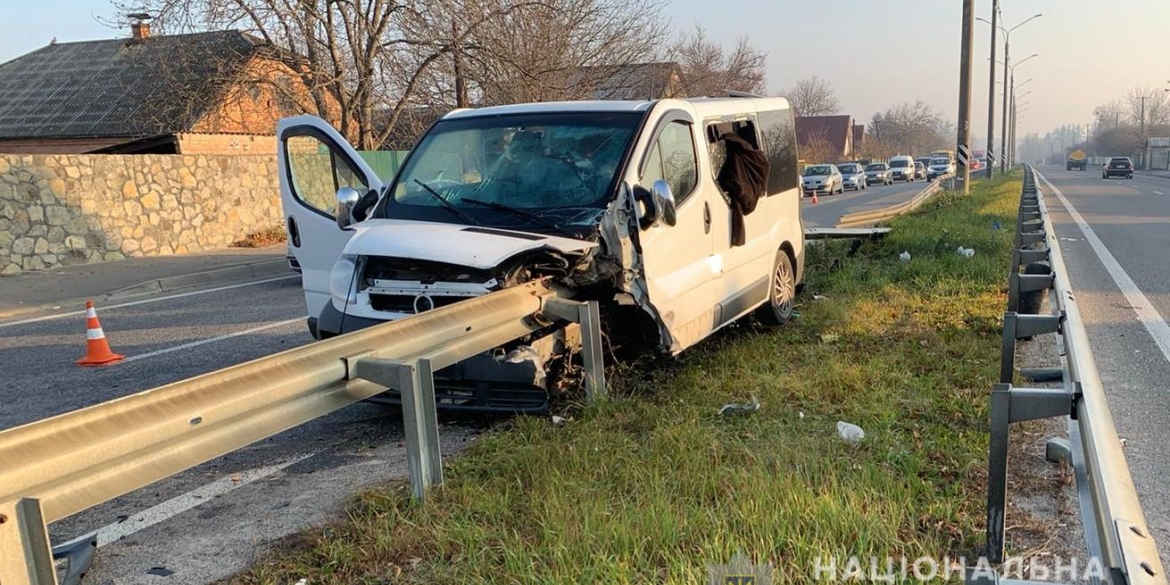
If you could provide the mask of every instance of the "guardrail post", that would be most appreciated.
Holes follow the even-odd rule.
[[[57,581],[47,529],[39,500],[30,498],[24,498],[0,504],[0,585],[56,585]]]
[[[424,500],[428,487],[442,483],[442,467],[432,367],[429,359],[419,359],[408,363],[376,358],[359,358],[353,365],[352,377],[360,378],[399,391],[401,398],[407,456],[408,472],[414,497]]]
[[[441,484],[443,480],[436,405],[432,370],[429,359],[419,359],[413,363],[400,366],[399,375],[407,453],[413,495],[420,500],[424,498],[429,486]]]
[[[599,306],[597,301],[579,302],[556,298],[546,300],[541,312],[553,318],[579,323],[581,329],[582,355],[585,377],[586,397],[589,402],[606,397],[606,390]]]
[[[1005,545],[1005,529],[1007,476],[1010,422],[1010,400],[1011,384],[1003,383],[995,386],[991,395],[988,483],[987,526],[987,547],[986,554],[990,563],[997,564],[1003,562]]]
[[[605,397],[607,393],[601,335],[599,305],[595,300],[579,304],[578,311],[578,320],[581,329],[582,345],[582,353],[585,372],[585,384],[587,400],[591,402]]]

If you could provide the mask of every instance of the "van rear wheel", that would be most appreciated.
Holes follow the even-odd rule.
[[[757,320],[765,326],[776,327],[783,325],[791,319],[794,311],[795,295],[795,273],[792,260],[783,249],[777,250],[769,288],[768,301],[756,310]]]

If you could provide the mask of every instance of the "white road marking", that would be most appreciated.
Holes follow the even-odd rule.
[[[1133,309],[1140,322],[1144,325],[1167,360],[1170,361],[1170,327],[1117,261],[1081,215],[1065,197],[1062,192],[1042,175],[1041,179],[1062,203],[1080,229],[1098,257],[1103,266],[1109,273]]]
[[[130,516],[124,520],[105,525],[96,531],[97,546],[101,547],[167,520],[179,514],[192,509],[216,497],[223,495],[261,479],[268,477],[316,454],[309,453],[275,465],[252,469],[227,476],[192,490]],[[61,546],[75,544],[90,535],[83,535]]]
[[[249,282],[184,293],[118,304],[101,306],[102,311],[165,301],[250,286],[292,279],[301,277],[298,275],[285,276]],[[22,325],[85,314],[86,310],[81,310],[13,321],[0,323],[0,328]]]
[[[142,354],[131,356],[124,359],[123,363],[144,359],[200,346],[275,328],[296,323],[303,323],[307,317],[300,317],[298,318],[272,323],[245,330],[191,342]]]
[[[1159,195],[1163,195],[1165,194],[1159,191],[1153,191],[1154,194]]]

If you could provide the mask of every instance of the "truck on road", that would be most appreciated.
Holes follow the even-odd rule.
[[[1066,161],[1066,170],[1071,171],[1075,169],[1077,170],[1084,171],[1087,169],[1087,157],[1083,151],[1078,148],[1070,153]]]

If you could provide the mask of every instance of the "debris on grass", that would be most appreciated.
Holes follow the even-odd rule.
[[[906,262],[910,260],[911,256],[909,252],[907,251],[903,251],[899,256],[900,261]]]
[[[753,394],[751,403],[728,403],[722,406],[718,412],[720,416],[728,414],[739,414],[756,412],[760,410],[761,405],[757,397]]]
[[[865,436],[864,430],[860,427],[854,424],[841,421],[837,421],[837,432],[839,437],[849,443],[855,445],[861,442]]]

